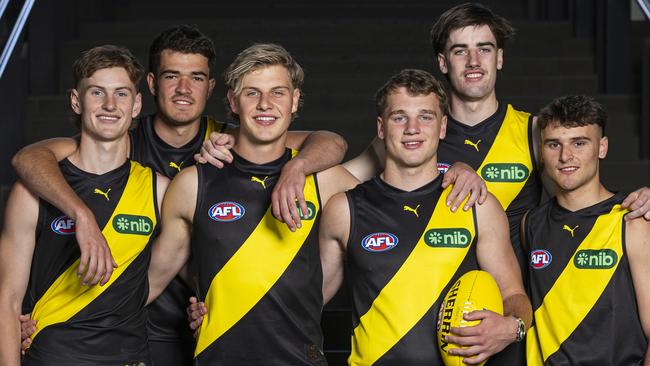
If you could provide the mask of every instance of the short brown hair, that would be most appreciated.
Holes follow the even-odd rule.
[[[474,3],[464,3],[448,10],[442,14],[432,28],[431,33],[431,41],[433,48],[435,54],[443,53],[447,42],[451,33],[455,30],[470,26],[478,26],[487,25],[495,37],[497,42],[497,48],[503,49],[507,40],[514,36],[515,30],[508,20],[496,14],[490,9],[482,4]]]
[[[144,68],[128,49],[112,45],[98,46],[82,52],[81,57],[76,60],[73,65],[74,88],[78,87],[80,81],[93,75],[98,70],[115,67],[121,67],[125,69],[130,79],[137,89],[140,82],[144,74]]]
[[[538,125],[541,130],[552,124],[568,128],[577,127],[595,124],[601,127],[603,136],[605,136],[605,129],[608,117],[601,105],[592,98],[584,95],[573,95],[557,98],[541,109],[538,116]]]
[[[242,81],[245,75],[253,71],[266,67],[276,65],[281,65],[287,69],[292,85],[294,89],[301,89],[304,81],[304,73],[302,68],[286,49],[279,45],[275,44],[270,44],[258,43],[251,46],[240,52],[236,58],[228,67],[224,73],[224,78],[227,88],[236,95],[240,94],[242,90]],[[238,115],[231,110],[228,102],[226,100],[226,108],[231,118],[238,120]],[[302,105],[302,93],[299,104]]]
[[[440,82],[428,72],[416,69],[404,69],[389,79],[377,92],[375,98],[377,115],[382,116],[387,106],[387,97],[401,87],[404,87],[410,95],[414,96],[421,95],[428,95],[432,93],[437,97],[441,111],[443,116],[447,114],[448,102],[446,93]]]

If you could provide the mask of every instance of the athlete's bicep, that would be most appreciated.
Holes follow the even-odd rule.
[[[319,193],[323,205],[327,204],[328,200],[338,193],[346,191],[355,187],[359,182],[353,175],[340,165],[335,166],[317,174],[317,176],[319,183]]]
[[[324,302],[327,303],[337,292],[343,280],[343,271],[345,259],[345,250],[348,238],[350,226],[350,213],[346,195],[343,192],[334,196],[327,204],[323,210],[319,228],[319,236],[320,254],[323,271],[323,294]]]

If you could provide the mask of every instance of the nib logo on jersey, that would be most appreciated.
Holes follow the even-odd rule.
[[[529,177],[529,169],[524,165],[520,163],[491,163],[484,166],[481,170],[480,174],[483,179],[488,182],[523,182]]]
[[[306,201],[307,209],[308,210],[306,214],[302,212],[302,210],[299,204],[297,203],[296,202],[298,212],[300,216],[301,219],[308,220],[313,220],[316,215],[316,209],[315,204],[309,201]]]
[[[236,221],[240,219],[244,216],[245,212],[244,207],[240,204],[235,202],[229,201],[224,202],[216,203],[208,209],[208,214],[210,218],[216,221],[221,222],[229,222]]]
[[[427,231],[424,236],[424,241],[428,246],[433,247],[462,248],[468,247],[472,239],[471,234],[466,228],[435,228]]]
[[[617,254],[614,250],[608,249],[602,249],[600,250],[580,250],[576,252],[573,262],[577,269],[608,269],[614,267],[618,260]]]
[[[146,216],[135,215],[121,214],[117,214],[113,219],[112,224],[114,229],[119,233],[125,234],[146,235],[150,235],[153,230],[153,223],[151,219]]]
[[[51,226],[52,231],[60,235],[72,235],[76,233],[75,226],[75,221],[72,219],[64,215],[65,216],[60,216],[56,218],[52,221]]]
[[[366,236],[362,239],[361,244],[364,249],[371,252],[381,252],[390,250],[397,246],[398,242],[398,238],[394,234],[383,232],[373,233]]]
[[[552,260],[552,256],[550,252],[545,250],[539,249],[531,252],[531,259],[530,264],[533,269],[542,269],[546,267],[550,264]]]

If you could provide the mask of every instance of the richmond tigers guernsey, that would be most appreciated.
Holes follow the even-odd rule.
[[[460,161],[470,165],[486,182],[489,191],[494,194],[504,208],[508,217],[512,244],[521,269],[525,266],[525,256],[519,243],[520,221],[524,213],[539,203],[542,187],[536,168],[532,142],[532,116],[528,113],[517,111],[510,105],[501,102],[495,114],[474,126],[467,126],[449,116],[445,138],[441,140],[438,150],[438,166],[441,171],[445,171],[453,162]]]
[[[150,363],[143,309],[148,294],[147,270],[150,257],[150,240],[157,229],[158,215],[155,186],[155,176],[151,170],[131,161],[108,173],[97,175],[81,171],[66,159],[59,164],[65,178],[86,205],[92,209],[118,265],[108,283],[103,286],[83,286],[76,275],[80,254],[74,234],[74,221],[66,217],[56,208],[43,200],[39,201],[39,215],[35,246],[27,292],[24,301],[24,309],[32,311],[32,318],[38,322],[37,332],[32,335],[33,342],[23,361],[23,365],[116,365]]]
[[[305,197],[310,208],[307,219],[302,219],[302,228],[293,233],[271,215],[271,193],[283,167],[293,153],[287,149],[281,158],[264,165],[252,164],[234,153],[234,162],[220,169],[207,165],[197,165],[198,179],[197,206],[193,219],[192,254],[199,281],[199,297],[205,301],[208,311],[203,321],[195,353],[199,365],[326,365],[322,350],[322,337],[320,325],[320,314],[322,306],[322,272],[319,255],[317,227],[320,210],[320,204],[315,176],[308,176],[305,188]]]
[[[635,294],[625,247],[625,225],[623,216],[627,211],[619,207],[625,196],[618,194],[595,205],[573,212],[564,209],[554,199],[529,213],[526,220],[525,242],[530,251],[530,262],[528,267],[530,294],[533,310],[533,325],[527,334],[527,365],[637,365],[642,363],[648,344],[640,323]]]
[[[352,290],[353,310],[353,327],[352,352],[349,365],[442,365],[436,338],[436,323],[441,302],[448,288],[464,273],[478,268],[476,253],[476,222],[474,209],[452,213],[443,202],[450,189],[443,191],[441,187],[442,174],[432,182],[412,192],[405,192],[390,186],[377,177],[346,192],[350,209],[351,227],[347,246],[348,280]]]
[[[155,115],[149,115],[138,120],[137,126],[130,131],[130,158],[138,162],[171,179],[183,168],[196,164],[193,155],[199,152],[203,142],[211,132],[224,132],[227,126],[225,123],[215,121],[212,117],[202,116],[200,124],[200,128],[196,136],[184,146],[176,148],[166,143],[155,133],[153,125]],[[194,296],[194,291],[181,280],[177,275],[164,291],[154,302],[147,306],[148,319],[147,324],[150,341],[158,342],[175,343],[182,342],[182,356],[190,365],[192,349],[194,343],[191,331],[187,323],[185,310],[190,296]],[[157,363],[166,361],[170,364],[179,360],[161,360]],[[171,351],[170,344],[165,345],[167,351]],[[160,357],[169,357],[169,354],[164,354]],[[158,354],[153,354],[154,360]]]

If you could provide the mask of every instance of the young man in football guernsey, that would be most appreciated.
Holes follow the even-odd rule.
[[[516,340],[519,327],[530,323],[531,307],[525,294],[516,260],[509,240],[507,219],[497,200],[490,194],[483,204],[454,212],[446,205],[446,196],[451,188],[441,188],[442,175],[436,170],[438,142],[445,137],[447,98],[440,84],[428,72],[417,70],[404,70],[391,78],[378,92],[376,97],[378,138],[385,144],[386,159],[383,173],[347,192],[335,195],[325,207],[319,232],[324,275],[323,294],[325,302],[335,294],[343,280],[343,263],[347,264],[349,284],[352,292],[353,322],[352,352],[349,365],[443,365],[436,339],[436,321],[442,300],[448,288],[465,272],[481,268],[493,275],[499,285],[504,301],[504,316],[485,310],[467,314],[465,319],[482,320],[477,327],[453,328],[447,341],[470,348],[449,350],[464,357],[467,364],[479,363]]]
[[[195,353],[196,363],[208,365],[321,365],[326,363],[322,350],[322,335],[320,327],[322,273],[320,265],[317,228],[321,208],[333,194],[352,187],[358,183],[341,165],[307,177],[304,193],[308,208],[303,214],[302,227],[294,231],[272,216],[271,209],[271,192],[284,165],[290,162],[295,152],[285,147],[285,140],[290,123],[298,108],[303,77],[302,69],[286,50],[274,44],[256,44],[241,52],[225,72],[230,112],[241,122],[234,150],[233,162],[220,170],[210,165],[196,165],[183,170],[176,176],[167,193],[163,206],[162,231],[154,246],[150,276],[150,296],[155,296],[191,254],[197,272],[199,296],[206,302],[208,312],[202,325]]]
[[[629,211],[621,206],[624,196],[610,191],[602,185],[599,176],[599,162],[607,155],[608,141],[604,134],[607,117],[601,106],[591,98],[583,96],[570,96],[556,99],[540,111],[538,121],[541,132],[541,154],[543,170],[557,188],[555,198],[528,213],[523,220],[522,243],[532,258],[527,269],[529,277],[529,292],[534,311],[533,324],[527,336],[527,365],[649,365],[648,340],[650,328],[650,223],[640,218],[624,220]]]
[[[203,142],[211,132],[224,132],[226,125],[202,114],[215,83],[212,77],[214,73],[215,51],[211,40],[194,27],[179,25],[162,32],[153,42],[149,54],[149,72],[146,77],[149,89],[156,102],[157,109],[155,114],[141,118],[137,125],[130,133],[126,141],[130,158],[154,169],[171,179],[180,169],[194,164],[193,156],[200,150]],[[194,343],[186,321],[185,308],[188,298],[195,293],[177,276],[165,292],[148,307],[149,342],[156,365],[191,365]],[[55,161],[64,157],[76,148],[76,142],[72,139],[56,139],[40,143],[41,147],[23,149],[14,159],[14,164],[20,176],[32,190],[52,203],[73,219],[86,223],[85,217],[92,214],[63,179]],[[322,131],[315,133],[290,132],[287,137],[288,146],[298,148],[304,145],[304,149],[282,169],[284,182],[304,179],[305,174],[324,169],[338,163],[345,153],[345,141],[335,134]],[[102,252],[87,251],[91,263],[83,282],[92,284],[100,280],[107,281],[112,270],[110,262],[110,251]],[[279,201],[297,197],[286,184],[273,192]],[[77,238],[82,230],[85,236],[96,231],[86,228],[97,224],[77,224]],[[101,234],[98,228],[95,235],[94,242],[102,242]],[[83,240],[79,239],[84,262]],[[101,259],[100,253],[104,253],[109,262]]]
[[[147,296],[147,271],[151,252],[149,242],[157,230],[158,208],[168,182],[167,178],[155,175],[153,171],[127,159],[128,128],[141,107],[141,95],[136,88],[145,70],[126,49],[113,46],[100,46],[84,52],[74,65],[75,85],[70,94],[71,107],[80,120],[81,132],[79,146],[59,164],[65,178],[75,192],[92,211],[112,252],[117,266],[110,279],[101,286],[86,286],[76,277],[80,253],[74,234],[75,222],[60,210],[33,194],[20,182],[15,184],[7,204],[4,229],[0,238],[0,319],[0,365],[20,365],[20,326],[18,322],[21,306],[30,310],[39,324],[29,351],[23,361],[23,365],[133,365],[150,364],[144,307]]]

